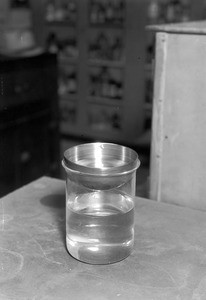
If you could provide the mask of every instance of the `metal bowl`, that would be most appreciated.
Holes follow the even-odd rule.
[[[140,163],[138,155],[135,151],[130,148],[116,144],[110,143],[101,143],[91,143],[78,145],[74,147],[70,148],[64,152],[64,156],[62,164],[71,180],[74,181],[78,181],[78,183],[83,185],[89,188],[96,189],[110,189],[120,185],[128,181],[134,171],[139,167]]]

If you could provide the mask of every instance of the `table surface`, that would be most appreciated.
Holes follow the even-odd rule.
[[[201,20],[199,21],[192,21],[188,22],[174,23],[155,25],[148,25],[146,28],[149,30],[159,32],[157,31],[163,32],[174,33],[185,34],[189,34],[206,35],[206,22],[205,20]]]
[[[0,199],[0,300],[11,299],[19,300],[38,299],[69,299],[82,300],[129,299],[178,300],[191,299],[195,300],[206,299],[206,213],[199,211],[140,198],[135,198],[135,245],[133,253],[123,261],[109,265],[91,265],[80,262],[70,256],[65,247],[65,185],[63,181],[47,177],[43,177]]]

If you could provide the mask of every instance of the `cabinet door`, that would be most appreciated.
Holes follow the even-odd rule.
[[[17,131],[18,140],[16,145],[17,149],[17,165],[16,169],[17,175],[17,184],[22,185],[27,183],[41,176],[49,174],[49,164],[50,160],[49,153],[49,130],[48,126],[49,122],[49,115],[43,115],[43,116],[22,124],[18,126]]]

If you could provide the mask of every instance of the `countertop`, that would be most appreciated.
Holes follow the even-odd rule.
[[[91,265],[80,262],[71,257],[68,253],[65,246],[65,182],[47,177],[43,177],[0,199],[0,299],[31,300],[47,299],[102,300],[110,299],[182,300],[188,299],[197,300],[206,300],[206,213],[199,211],[140,198],[135,198],[135,245],[133,253],[123,261],[109,265]]]
[[[202,21],[194,21],[177,23],[173,23],[156,25],[152,25],[146,26],[147,30],[164,32],[173,33],[185,34],[189,34],[206,35],[206,21],[204,20],[200,20]]]

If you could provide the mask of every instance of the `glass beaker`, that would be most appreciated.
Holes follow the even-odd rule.
[[[131,252],[133,248],[134,238],[134,201],[136,182],[136,171],[140,164],[137,153],[133,150],[127,147],[116,144],[114,143],[96,143],[80,144],[65,151],[62,164],[66,172],[66,243],[68,251],[72,256],[81,261],[92,264],[107,264],[119,261],[127,257]]]

